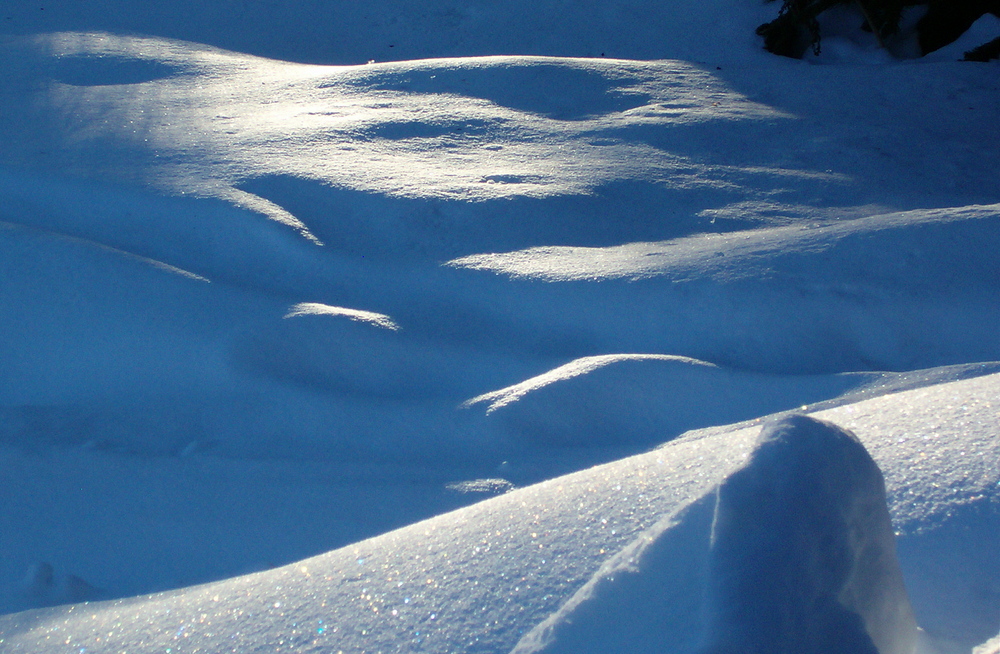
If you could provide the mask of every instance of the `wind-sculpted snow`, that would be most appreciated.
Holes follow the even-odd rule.
[[[880,470],[854,435],[831,424],[796,416],[765,426],[747,465],[730,476],[718,489],[709,558],[708,625],[706,651],[724,652],[745,649],[780,652],[911,654],[916,648],[917,628],[897,560],[892,526],[885,502],[885,488]]]
[[[996,206],[929,210],[854,219],[823,225],[799,225],[700,235],[653,243],[636,243],[605,248],[545,247],[506,253],[475,255],[451,261],[449,265],[513,277],[510,293],[521,299],[532,296],[556,321],[571,316],[576,324],[599,325],[599,316],[629,315],[628,326],[616,325],[614,335],[594,334],[595,339],[619,350],[669,351],[735,367],[772,372],[792,372],[783,366],[794,360],[798,373],[880,369],[910,369],[958,362],[952,344],[982,348],[969,359],[991,360],[1000,343],[1000,333],[993,327],[1000,319],[991,291],[999,280]],[[574,300],[586,288],[591,301],[584,306]],[[769,361],[759,357],[762,341],[768,341]],[[726,343],[715,341],[715,334],[725,334]],[[924,361],[914,367],[916,351]]]
[[[344,316],[354,321],[363,322],[394,331],[398,330],[399,326],[388,316],[382,314],[339,307],[334,307],[318,303],[303,302],[292,306],[284,318],[293,318],[305,316]]]
[[[702,637],[698,608],[710,544],[715,489],[746,465],[761,432],[759,424],[731,430],[695,433],[649,453],[532,486],[283,568],[158,596],[24,613],[0,618],[0,633],[9,652],[35,651],[52,637],[95,652],[129,651],[150,652],[172,647],[208,650],[261,647],[277,643],[291,652],[321,649],[497,652],[512,649],[521,636],[562,606],[589,581],[621,576],[631,588],[653,591],[626,609],[643,617],[668,615],[679,638],[677,652],[693,651]],[[993,464],[1000,453],[992,398],[1000,378],[992,375],[899,393],[822,412],[817,416],[852,428],[885,474],[888,508],[899,536],[899,559],[917,618],[932,640],[940,633],[934,614],[943,598],[919,583],[934,563],[966,554],[939,547],[921,552],[919,547],[973,508],[985,510],[977,522],[996,531],[999,474]],[[963,604],[966,630],[955,644],[969,648],[993,636],[1000,599]],[[968,593],[999,572],[995,555],[997,542],[977,542],[984,559],[976,567],[950,566],[954,593]],[[786,513],[775,507],[778,524],[790,527],[805,516],[789,507]],[[912,504],[915,494],[937,486],[940,490],[937,502]],[[574,627],[598,641],[615,633],[600,634],[597,622]],[[780,473],[798,479],[791,461],[776,464]],[[658,629],[647,622],[621,621],[622,628]],[[928,415],[941,421],[932,432],[926,429]],[[982,398],[958,407],[953,398]],[[977,469],[967,469],[967,461],[982,461]],[[658,643],[636,639],[652,650]]]
[[[6,74],[13,84],[44,76],[45,69],[30,68],[26,61],[57,62],[87,56],[107,61],[109,57],[181,67],[182,73],[140,83],[80,85],[51,82],[34,119],[42,122],[71,120],[69,128],[53,134],[23,133],[18,150],[43,137],[59,140],[65,165],[80,157],[94,161],[89,174],[116,179],[142,177],[169,189],[221,197],[266,214],[301,230],[305,228],[264,200],[238,191],[241,182],[268,175],[287,174],[336,186],[408,197],[468,200],[510,197],[543,197],[584,192],[603,183],[640,176],[648,180],[703,174],[710,178],[725,175],[726,167],[705,165],[621,135],[618,131],[665,123],[683,125],[737,120],[770,121],[783,114],[744,97],[696,66],[680,62],[651,63],[530,58],[497,58],[342,67],[307,66],[267,60],[164,40],[66,33],[6,48],[24,62]],[[574,75],[583,75],[605,87],[604,94],[636,98],[636,102],[612,103],[595,115],[592,94],[581,95],[567,108],[553,111],[504,96],[492,103],[490,94],[512,95],[495,76],[519,75],[521,96],[543,98],[555,78],[575,89]],[[121,143],[129,158],[107,159],[106,138]],[[569,122],[558,117],[565,112],[589,114]],[[434,77],[431,88],[419,82]],[[201,162],[192,168],[192,155]]]
[[[995,375],[1000,368],[999,166],[995,67],[958,64],[961,42],[920,61],[892,62],[868,34],[853,41],[825,32],[823,54],[798,62],[770,56],[752,31],[776,9],[740,0],[613,0],[597,3],[396,0],[384,4],[241,0],[102,3],[7,3],[0,12],[0,476],[0,613],[45,608],[0,619],[0,653],[247,650],[504,651],[560,610],[655,541],[664,562],[630,575],[663,603],[621,616],[638,650],[659,648],[642,630],[659,620],[692,647],[715,490],[746,462],[763,415],[791,410],[814,414],[856,432],[885,474],[899,557],[916,617],[942,654],[968,650],[996,636],[999,617]],[[53,604],[172,591],[165,595],[61,608]]]
[[[914,654],[918,631],[897,561],[882,475],[857,438],[830,423],[795,415],[765,424],[746,464],[727,478],[716,491],[669,522],[662,523],[613,558],[559,610],[521,639],[514,652],[662,651],[665,642],[676,652],[873,652]]]
[[[509,439],[550,447],[632,447],[653,446],[690,429],[706,426],[707,421],[727,424],[842,396],[885,377],[877,374],[784,377],[763,375],[725,369],[700,361],[667,355],[604,355],[579,359],[521,383],[472,398],[462,406],[473,410],[485,404],[488,422],[499,422]]]
[[[996,250],[996,223],[1000,217],[1000,205],[934,209],[864,217],[823,224],[795,225],[699,235],[653,243],[634,243],[603,248],[563,247],[534,248],[518,252],[472,255],[449,261],[450,266],[488,271],[520,278],[560,281],[596,280],[623,278],[633,280],[663,276],[678,282],[698,278],[724,278],[794,272],[801,257],[824,255],[816,264],[830,266],[829,275],[849,276],[857,284],[864,280],[904,287],[915,283],[924,287],[978,281],[964,276],[964,271],[982,271],[987,284],[999,279],[1000,271],[990,253]],[[876,269],[867,269],[865,276],[852,268],[873,258],[872,246],[880,248],[883,259]],[[947,261],[956,268],[943,279],[934,260]],[[920,266],[907,261],[920,257]]]
[[[489,403],[486,413],[491,413],[521,399],[527,394],[554,383],[567,380],[590,373],[606,366],[623,361],[642,361],[646,360],[672,362],[694,366],[715,367],[710,364],[690,359],[660,355],[604,355],[581,359],[565,365],[544,374],[508,388],[484,394],[467,401],[463,406],[470,407],[480,403]]]

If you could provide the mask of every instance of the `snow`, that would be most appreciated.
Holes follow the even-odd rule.
[[[628,602],[622,609],[649,617],[672,615],[674,628],[687,636],[674,651],[694,651],[683,644],[695,645],[698,588],[695,562],[707,555],[716,487],[745,463],[760,435],[760,423],[696,432],[650,452],[534,485],[282,568],[146,598],[3,617],[4,632],[17,634],[14,647],[37,652],[48,639],[70,637],[76,647],[155,651],[182,645],[212,651],[284,642],[292,649],[335,647],[350,651],[422,648],[429,651],[504,651],[571,598],[578,588],[626,568],[644,568],[634,561],[649,542],[667,542],[679,555],[655,559],[652,578],[635,582],[655,587],[659,596],[687,598],[677,606],[666,602]],[[1000,479],[995,463],[1000,450],[995,434],[995,397],[1000,375],[993,374],[874,398],[817,413],[821,419],[850,424],[885,474],[889,510],[899,534],[899,560],[905,575],[919,575],[927,567],[937,567],[950,546],[960,546],[974,516],[992,535],[965,545],[977,554],[973,565],[948,569],[948,582],[931,589],[906,581],[919,624],[936,622],[934,616],[956,598],[984,593],[998,573],[995,490]],[[967,628],[960,641],[968,648],[989,638],[995,627],[995,608],[966,602],[956,618]],[[959,524],[944,546],[921,551],[921,543]],[[937,484],[937,495],[925,501],[910,492]],[[953,405],[954,398],[981,398],[964,406]],[[594,638],[608,637],[595,627],[588,632]],[[924,431],[934,418],[941,422],[936,430]],[[605,616],[613,626],[617,613]]]
[[[821,588],[829,615],[858,614],[879,652],[995,652],[1000,615],[1000,449],[996,403],[1000,382],[1000,191],[995,64],[956,63],[961,52],[996,35],[997,19],[985,17],[960,41],[921,60],[899,60],[878,49],[847,12],[825,23],[822,53],[796,62],[764,53],[753,30],[778,7],[730,0],[594,3],[403,0],[377,4],[236,0],[167,4],[106,1],[22,3],[1,9],[0,338],[0,652],[393,651],[697,651],[741,629],[763,635],[765,622],[724,620],[718,571],[776,584],[823,559],[801,546],[772,566],[743,560],[767,519],[778,533],[839,534],[829,508],[864,500],[859,540],[890,551],[890,519],[899,563],[850,576],[847,595]],[[855,487],[801,492],[813,508],[791,509],[795,495],[759,519],[734,520],[719,546],[716,495],[758,504],[757,491],[734,491],[780,425],[814,425],[825,435],[854,433],[885,477],[885,501]],[[920,632],[919,642],[871,617],[872,587],[900,594],[899,573]],[[779,457],[765,477],[804,483],[826,454],[813,453],[809,465]],[[734,594],[778,612],[785,598]],[[833,456],[825,480],[856,468]]]
[[[853,434],[832,425],[796,415],[778,423],[765,425],[749,463],[719,486],[712,532],[708,590],[710,648],[723,652],[742,647],[824,652],[842,651],[911,652],[916,648],[917,628],[895,554],[894,534],[885,501],[884,484],[878,468]]]
[[[344,316],[354,321],[366,322],[383,328],[395,331],[400,328],[389,317],[382,314],[339,307],[334,307],[317,303],[302,302],[292,306],[284,318],[292,318],[302,316],[315,316],[319,315]]]
[[[514,651],[658,651],[663,643],[700,642],[697,651],[914,652],[918,633],[897,560],[890,517],[886,508],[884,483],[877,467],[855,436],[831,424],[797,414],[765,425],[749,460],[716,489],[714,501],[689,510],[682,523],[637,548],[633,569],[621,567],[606,570],[560,610],[523,638]],[[677,568],[679,532],[690,530],[693,522],[701,538],[700,547],[687,536],[687,547],[705,552],[706,527],[710,544],[707,560],[688,561],[687,576],[701,577],[701,584],[688,582],[689,602],[702,600],[702,609],[686,617],[697,626],[677,622],[672,610],[679,602],[662,590],[686,575]],[[651,601],[660,605],[653,610],[664,615],[629,615],[633,607]]]

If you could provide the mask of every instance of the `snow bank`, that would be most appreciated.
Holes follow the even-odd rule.
[[[504,435],[499,437],[537,447],[652,447],[691,429],[738,422],[785,410],[806,409],[808,405],[842,403],[921,386],[986,374],[996,369],[996,364],[948,367],[905,373],[859,373],[783,376],[729,369],[694,359],[664,355],[619,354],[581,358],[514,385],[471,398],[462,407],[475,410],[485,406],[485,426]]]
[[[882,369],[903,370],[971,360],[992,360],[1000,347],[994,326],[1000,319],[991,295],[982,294],[1000,278],[996,263],[996,206],[916,211],[848,220],[826,225],[799,225],[690,236],[669,241],[625,244],[606,248],[552,247],[470,256],[451,261],[450,265],[506,275],[523,282],[510,285],[508,292],[520,298],[534,295],[555,321],[565,317],[591,327],[591,337],[603,344],[646,351],[684,352],[694,357],[739,368],[770,372],[797,373]],[[576,302],[582,289],[589,291],[590,303]],[[955,352],[954,346],[984,348],[976,352]],[[604,324],[613,332],[596,334]],[[519,300],[503,298],[514,307]],[[623,316],[621,324],[610,316]]]
[[[710,553],[709,618],[707,651],[723,652],[749,648],[761,651],[909,653],[915,649],[918,632],[896,557],[894,536],[885,500],[885,488],[880,470],[854,435],[831,424],[795,416],[764,427],[749,463],[719,486]]]
[[[913,654],[918,632],[897,560],[882,478],[877,466],[854,435],[831,424],[798,415],[765,424],[746,464],[727,478],[715,491],[666,528],[615,557],[564,606],[522,639],[513,652],[660,651],[667,645],[674,652],[859,652]]]
[[[684,617],[697,614],[699,573],[708,562],[715,489],[746,465],[760,435],[759,426],[694,433],[649,453],[532,486],[280,569],[155,596],[0,617],[0,632],[9,651],[40,651],[53,636],[92,651],[152,651],[172,647],[212,649],[279,645],[296,652],[318,647],[351,650],[502,651],[511,649],[529,631],[568,602],[589,580],[632,575],[634,587],[655,589],[651,598],[680,599],[673,627],[686,630],[688,646],[698,646],[697,623]],[[1000,607],[995,596],[969,594],[986,579],[997,579],[996,540],[973,543],[982,556],[974,566],[951,565],[963,561],[962,530],[950,530],[971,509],[981,512],[975,523],[998,533],[998,440],[993,403],[1000,377],[993,375],[898,393],[820,412],[819,417],[846,425],[857,434],[885,474],[888,508],[898,535],[899,561],[918,621],[933,639],[941,637],[968,650],[993,636]],[[922,585],[924,575],[934,575],[935,562],[951,570],[951,588]],[[665,603],[643,601],[626,605],[640,616],[663,615]],[[638,556],[651,541],[663,549],[645,569]],[[951,592],[961,598],[961,612],[941,611]],[[949,616],[963,625],[960,639],[947,630]],[[625,621],[644,633],[654,623]]]
[[[707,570],[714,490],[744,464],[764,413],[799,407],[857,432],[884,473],[902,570],[917,621],[943,651],[967,651],[997,635],[996,378],[1000,353],[997,248],[999,150],[995,67],[956,64],[944,50],[933,61],[893,62],[864,42],[831,35],[820,58],[794,62],[765,54],[752,30],[778,7],[739,0],[575,3],[398,0],[382,3],[163,2],[101,2],[7,5],[0,15],[0,115],[0,333],[0,534],[0,611],[187,587],[162,595],[0,617],[0,650],[25,652],[274,649],[505,651],[619,563],[627,568],[650,538],[663,555],[632,580],[662,601],[627,613],[636,651],[647,647],[645,615],[673,626],[695,648],[696,571]],[[376,538],[380,534],[511,488],[635,453],[669,440],[662,449],[500,496]]]

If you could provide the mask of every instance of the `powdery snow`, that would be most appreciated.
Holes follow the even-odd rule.
[[[709,550],[715,487],[745,463],[761,430],[757,425],[689,436],[645,454],[532,486],[283,568],[147,598],[18,614],[0,619],[9,651],[37,651],[54,637],[94,651],[241,648],[278,644],[294,651],[329,648],[359,651],[400,648],[430,651],[505,651],[591,579],[643,573],[642,553],[648,544],[670,537],[677,556],[655,558],[656,601],[629,603],[619,610],[640,612],[643,617],[673,615],[667,626],[682,634],[675,651],[692,651],[701,637],[698,615],[703,581],[695,565]],[[996,529],[998,472],[994,463],[1000,455],[993,402],[1000,376],[993,375],[903,392],[818,413],[818,417],[850,425],[885,473],[889,509],[900,533],[899,559],[919,623],[935,638],[927,624],[950,602],[949,594],[968,596],[998,573]],[[967,518],[978,513],[992,524],[992,539],[971,544],[980,554],[973,566],[955,565],[945,588],[927,589],[912,581],[957,554],[947,548],[920,549],[938,533],[970,526]],[[986,605],[964,604],[961,619],[967,629],[956,644],[968,648],[988,639],[995,628],[995,611]],[[912,484],[940,486],[940,494],[930,502],[913,502]],[[590,638],[609,638],[598,628],[614,619],[594,623]],[[968,471],[963,451],[984,463]],[[932,433],[925,427],[928,415],[941,419]],[[958,407],[955,397],[984,399]]]
[[[0,652],[325,651],[509,651],[530,634],[557,634],[546,646],[607,651],[694,651],[726,622],[704,620],[721,554],[710,545],[716,498],[753,455],[765,416],[792,410],[855,432],[883,473],[902,577],[919,627],[921,654],[994,651],[1000,616],[997,397],[1000,344],[997,114],[995,66],[954,62],[963,50],[995,36],[997,20],[986,17],[958,42],[922,60],[897,60],[879,50],[849,8],[824,24],[824,52],[797,62],[764,53],[752,30],[779,10],[765,3],[622,0],[578,5],[400,0],[389,3],[103,2],[12,6],[0,10],[0,109],[6,126],[0,152],[0,486]],[[836,600],[863,616],[881,653],[910,650],[906,637],[875,636],[862,601]],[[774,528],[794,530],[815,515],[777,509]],[[732,543],[753,542],[752,521],[729,532]],[[864,589],[875,577],[859,572],[847,586]],[[798,478],[786,461],[772,474]]]
[[[339,307],[334,307],[318,303],[303,302],[292,306],[284,318],[293,318],[303,316],[344,316],[352,320],[367,323],[394,331],[400,329],[388,315]]]
[[[667,532],[641,548],[638,567],[596,577],[556,613],[523,638],[514,652],[659,651],[665,643],[694,640],[702,652],[757,651],[912,653],[916,647],[918,631],[897,561],[882,475],[856,437],[830,423],[796,415],[765,424],[749,460],[716,489],[707,548],[701,508],[688,513],[684,521],[699,523],[702,554],[689,572],[702,579],[687,589],[693,601],[703,606],[677,634],[663,628],[674,620],[644,615],[637,621],[627,616],[630,605],[659,604],[654,610],[669,615],[674,602],[651,584],[667,585],[684,572],[677,571],[677,534]]]

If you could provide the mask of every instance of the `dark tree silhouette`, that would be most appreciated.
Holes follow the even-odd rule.
[[[917,24],[921,53],[926,54],[951,43],[964,33],[977,20],[986,13],[991,13],[1000,17],[1000,0],[933,0],[928,3],[928,11]],[[964,58],[971,61],[985,61],[996,58],[1000,55],[1000,37],[965,53]]]
[[[984,14],[989,13],[1000,16],[1000,0],[784,0],[777,19],[757,27],[757,33],[763,37],[765,48],[772,53],[800,59],[809,48],[819,54],[821,37],[818,16],[837,5],[852,5],[857,7],[865,18],[860,28],[873,33],[881,44],[898,33],[901,16],[905,6],[926,5],[926,13],[918,22],[915,29],[920,54],[924,55],[953,42]],[[964,54],[967,61],[984,61],[1000,57],[1000,37]]]

